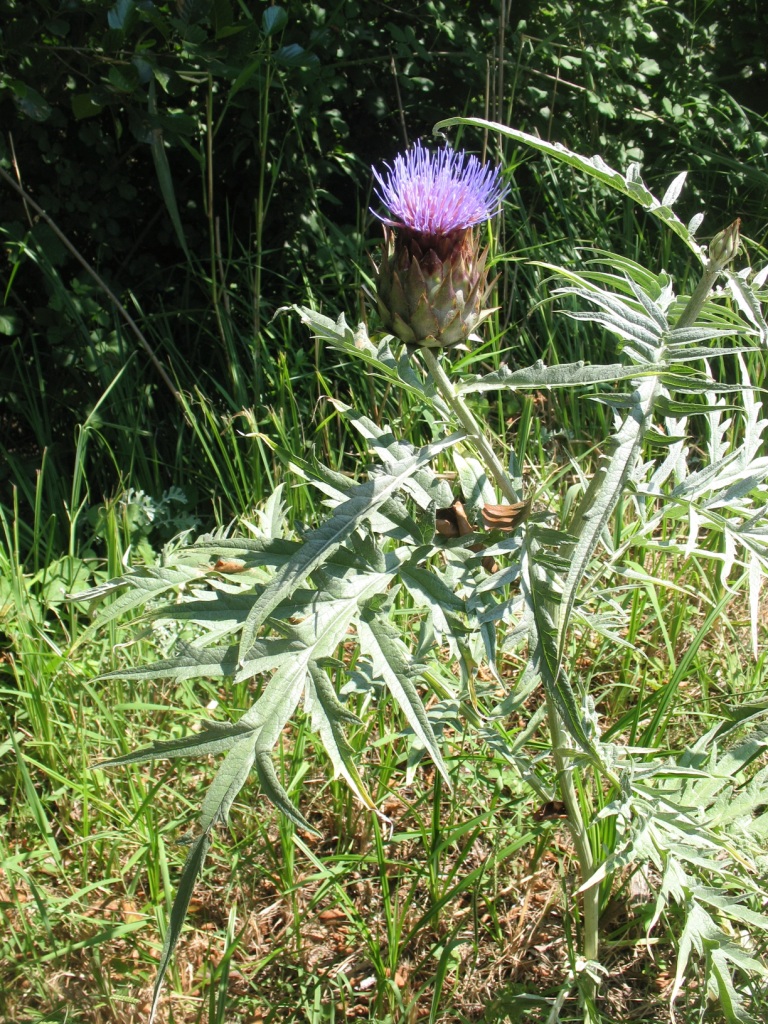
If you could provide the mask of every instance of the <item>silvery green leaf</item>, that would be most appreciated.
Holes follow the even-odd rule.
[[[704,949],[704,939],[710,939],[717,935],[718,929],[711,917],[694,901],[689,905],[683,930],[678,943],[678,958],[675,976],[670,996],[670,1008],[674,1007],[675,1002],[682,989],[683,981],[690,956],[695,950],[700,956]]]
[[[261,671],[261,659],[268,657],[274,645],[285,645],[277,672],[269,682],[265,692],[278,691],[293,684],[295,678],[305,678],[311,663],[330,657],[346,636],[350,624],[354,622],[362,605],[388,588],[392,578],[390,571],[378,573],[355,573],[338,581],[338,591],[328,579],[323,590],[308,592],[311,596],[306,603],[296,604],[292,621],[282,627],[287,634],[283,641],[275,641],[270,638],[259,639],[247,650],[236,677],[237,681],[249,679],[254,669]]]
[[[744,771],[768,750],[768,727],[764,723],[759,725],[751,732],[737,743],[728,749],[717,759],[713,773],[718,777],[738,781],[737,776]],[[696,798],[698,802],[710,800],[710,787],[699,784],[696,791]]]
[[[269,753],[265,751],[259,751],[255,758],[254,766],[261,790],[270,802],[283,814],[299,828],[316,836],[320,834],[306,819],[296,807],[279,779]]]
[[[759,335],[760,343],[764,346],[768,346],[768,327],[761,303],[750,284],[739,275],[725,272],[729,290],[740,310],[750,323],[754,325]]]
[[[407,649],[393,625],[376,614],[371,613],[361,617],[357,627],[361,649],[370,659],[376,676],[382,679],[402,710],[410,727],[421,741],[449,787],[452,783],[424,706],[413,683],[413,666]]]
[[[179,566],[174,568],[156,567],[146,567],[132,570],[122,578],[128,589],[109,605],[101,609],[97,620],[92,623],[80,635],[78,642],[81,643],[97,629],[119,618],[153,600],[169,590],[183,586],[193,580],[198,579],[208,571],[208,566],[189,567]],[[82,595],[78,595],[76,599],[82,599]]]
[[[217,754],[228,750],[241,738],[252,731],[250,727],[237,724],[201,721],[202,731],[171,740],[156,740],[149,746],[124,755],[98,762],[94,767],[98,769],[157,760]]]
[[[536,528],[528,528],[523,552],[521,580],[522,592],[531,614],[526,619],[529,630],[529,672],[541,679],[550,698],[554,703],[569,733],[597,763],[601,759],[585,727],[576,697],[566,674],[562,671],[558,637],[562,622],[563,583],[556,570],[547,565],[545,550],[537,540]]]
[[[648,293],[635,282],[632,278],[628,278],[628,282],[632,292],[643,308],[649,319],[653,321],[662,334],[668,332],[669,325],[665,309],[652,300]]]
[[[156,1014],[161,987],[174,950],[178,942],[197,878],[201,871],[211,843],[211,833],[214,823],[226,820],[230,807],[250,772],[254,760],[253,737],[249,735],[236,743],[220,768],[204,800],[201,823],[202,833],[192,844],[181,874],[157,971],[149,1020],[152,1024]]]
[[[293,310],[298,313],[302,321],[312,332],[314,336],[326,342],[336,350],[365,363],[375,375],[387,380],[401,389],[423,399],[424,395],[424,386],[415,373],[409,363],[404,367],[395,359],[390,346],[390,339],[384,338],[377,348],[368,338],[367,334],[364,330],[353,331],[347,324],[343,315],[335,322],[329,318],[306,307],[294,306]]]
[[[513,371],[503,365],[500,370],[481,377],[468,377],[456,388],[461,395],[508,389],[512,391],[519,390],[577,387],[601,383],[613,383],[620,380],[637,378],[640,372],[638,367],[629,366],[625,364],[591,365],[580,362],[551,366],[547,366],[540,360],[531,366]]]
[[[478,460],[472,457],[465,457],[457,451],[454,455],[454,463],[458,474],[465,505],[469,509],[479,508],[486,504],[496,504],[496,497],[494,489],[487,476],[486,470]]]
[[[669,361],[675,363],[675,370],[679,373],[684,367],[680,365],[689,362],[700,361],[723,356],[732,356],[738,354],[745,354],[753,350],[749,346],[710,346],[682,347],[668,346],[667,350]],[[739,387],[722,382],[709,381],[705,384],[714,392],[739,391]],[[688,386],[684,378],[680,375],[679,379],[682,390],[688,390]],[[697,389],[701,389],[702,379],[693,379]],[[725,332],[729,334],[733,332]]]
[[[557,664],[562,659],[570,614],[580,585],[601,535],[608,523],[639,454],[644,433],[650,420],[661,386],[657,380],[651,378],[641,380],[634,395],[631,414],[627,415],[618,431],[612,439],[610,452],[602,458],[568,529],[579,539],[563,552],[571,563],[563,584],[562,607],[559,621],[557,645]]]
[[[661,205],[667,207],[671,208],[679,197],[687,177],[687,172],[683,171],[675,177],[668,187],[661,201]]]
[[[439,701],[426,712],[436,737],[441,737],[446,726],[452,728],[458,733],[462,732],[461,704],[455,697]],[[406,785],[413,785],[417,768],[427,751],[418,736],[413,735],[408,749],[406,773]]]
[[[557,143],[551,143],[538,137],[500,123],[474,117],[452,117],[436,123],[432,131],[439,133],[442,129],[456,125],[472,125],[510,138],[544,154],[556,161],[564,163],[579,170],[610,188],[631,198],[668,225],[673,232],[680,237],[703,263],[704,259],[701,249],[687,228],[667,207],[663,206],[641,181],[638,168],[629,177],[629,169],[626,176],[611,167],[599,156],[588,158],[578,154]]]
[[[466,611],[465,603],[459,595],[447,585],[437,572],[406,563],[400,566],[398,576],[414,599],[417,607],[427,607],[431,612],[435,627],[441,636],[449,637],[454,633],[449,616],[463,615]]]
[[[214,825],[226,823],[232,804],[247,779],[253,765],[256,743],[260,732],[256,729],[249,729],[232,745],[217,772],[204,798],[201,809],[200,826],[203,831],[209,832]]]
[[[289,469],[315,486],[331,500],[326,503],[330,509],[335,509],[349,498],[351,492],[357,485],[354,480],[318,463],[311,464],[291,454],[285,461]],[[422,531],[418,524],[408,512],[399,496],[395,495],[385,501],[368,516],[368,521],[374,532],[397,537],[410,537],[417,543],[422,542]],[[417,482],[409,480],[403,484],[403,490],[421,498],[424,492]],[[418,480],[420,473],[415,473],[413,479]],[[427,498],[423,507],[427,507],[430,499]],[[371,470],[371,477],[375,476],[375,470]]]
[[[740,508],[744,507],[743,499],[759,489],[768,475],[768,459],[762,459],[753,461],[751,468],[753,472],[749,475],[740,475],[737,479],[706,497],[701,503],[704,509],[713,509],[725,507]]]
[[[417,454],[418,449],[406,442],[396,439],[390,430],[382,432],[381,427],[365,415],[351,411],[347,412],[346,418],[368,442],[369,448],[383,464],[385,468],[394,469],[404,460]],[[404,482],[403,489],[417,504],[421,509],[425,509],[439,500],[445,489],[445,482],[438,478],[428,464],[414,473],[410,479]]]
[[[627,640],[623,634],[626,628],[626,616],[622,613],[617,614],[604,611],[596,613],[591,612],[582,607],[577,607],[573,616],[584,625],[593,633],[604,638],[617,649],[624,648],[635,651],[635,644]]]
[[[603,291],[591,291],[575,288],[564,288],[556,290],[555,294],[570,294],[598,306],[604,312],[579,312],[563,311],[572,319],[591,320],[602,324],[624,339],[634,341],[653,354],[658,348],[663,332],[656,321],[617,296]]]
[[[706,326],[697,325],[689,327],[675,328],[668,333],[666,340],[671,352],[674,352],[676,357],[685,355],[685,347],[712,338],[732,336],[734,332],[732,328],[721,328],[714,326]],[[726,349],[725,352],[733,352],[733,349]]]
[[[205,559],[211,560],[226,559],[242,559],[246,568],[255,567],[278,567],[285,563],[300,545],[298,541],[277,537],[220,537],[213,535],[204,535],[191,546],[178,553],[177,560],[191,560],[199,567]],[[204,568],[209,571],[211,567],[206,565]]]
[[[257,640],[247,652],[244,661],[236,668],[236,678],[250,678],[276,669],[285,661],[303,652],[306,646],[294,636],[288,637],[265,637]]]
[[[294,306],[293,308],[299,315],[301,319],[312,331],[316,337],[331,342],[345,342],[354,344],[355,340],[354,332],[347,323],[343,312],[336,321],[324,315],[307,307]]]
[[[624,343],[621,350],[628,355],[639,365],[646,365],[656,363],[657,346],[644,340],[637,329],[627,321],[604,313],[575,313],[568,311],[563,311],[565,316],[574,320],[597,323],[610,332],[618,336]]]
[[[227,593],[220,590],[211,590],[207,592],[197,591],[193,599],[162,606],[149,612],[148,616],[150,620],[165,620],[198,624],[204,628],[207,634],[207,642],[221,641],[225,636],[238,631],[256,599],[256,593]]]
[[[744,785],[728,785],[721,788],[710,808],[710,822],[713,828],[726,830],[730,834],[740,833],[745,838],[744,850],[751,844],[760,846],[761,840],[760,835],[756,830],[761,819],[765,819],[768,800],[768,767],[762,769]]]
[[[288,522],[287,509],[284,499],[284,484],[280,483],[268,497],[263,507],[255,509],[261,535],[270,540],[282,538],[288,532]],[[253,526],[246,521],[246,528],[253,530]]]
[[[669,438],[674,438],[664,459],[654,467],[648,483],[648,490],[660,492],[667,480],[672,476],[677,484],[682,483],[686,476],[688,471],[687,459],[689,454],[687,423],[687,419],[667,418],[664,425],[666,433]]]
[[[339,700],[325,670],[316,664],[312,664],[310,668],[305,706],[311,717],[312,728],[318,733],[329,756],[334,770],[334,777],[343,776],[352,791],[364,805],[375,810],[375,805],[363,781],[353,757],[353,751],[343,732],[343,723],[359,724],[360,720]]]
[[[178,646],[180,653],[172,657],[152,663],[120,668],[97,677],[99,680],[120,679],[165,678],[180,680],[211,676],[217,678],[234,675],[237,667],[237,646],[200,647],[182,642]]]
[[[684,557],[688,558],[696,551],[698,546],[699,532],[703,522],[702,518],[694,504],[690,504],[688,510],[688,535],[685,542],[684,549]]]
[[[694,236],[703,222],[705,215],[701,212],[694,215],[688,223],[687,228],[691,236]]]
[[[500,590],[518,582],[522,570],[518,561],[501,569],[497,573],[488,575],[479,585],[476,592],[479,597],[487,593]],[[499,621],[503,619],[516,619],[522,612],[520,595],[516,595],[511,598],[498,604],[493,603],[489,605],[486,611],[477,613],[480,621],[486,620]]]
[[[722,949],[714,948],[710,955],[710,970],[715,984],[716,994],[721,1009],[729,1024],[758,1024],[747,1011],[743,1003],[743,999],[735,987],[733,982],[725,953]]]
[[[279,604],[350,537],[357,528],[390,497],[397,493],[408,479],[443,449],[455,443],[461,435],[454,435],[421,449],[418,454],[406,458],[387,474],[382,474],[357,485],[349,492],[349,497],[335,509],[332,517],[306,537],[304,542],[287,563],[280,569],[271,583],[258,598],[244,623],[241,644],[242,657],[246,655],[255,640],[258,629]]]
[[[111,594],[128,586],[128,582],[125,576],[121,576],[107,581],[85,591],[65,595],[68,600],[75,602],[88,602],[105,596]]]
[[[675,298],[672,280],[666,272],[654,273],[645,267],[628,258],[608,251],[595,249],[596,257],[586,265],[590,268],[574,271],[537,261],[536,265],[552,270],[558,275],[577,284],[589,283],[593,288],[604,288],[628,295],[632,293],[632,284],[637,285],[662,312],[666,313]],[[591,269],[593,265],[609,267],[608,271]]]
[[[351,490],[356,486],[356,481],[350,477],[331,469],[319,462],[311,462],[302,459],[294,453],[285,453],[285,464],[290,471],[315,486],[324,494],[328,495],[332,500],[333,505],[339,504],[347,499]],[[299,543],[293,543],[294,551],[299,547]]]
[[[718,887],[707,886],[699,884],[693,888],[693,893],[696,899],[720,911],[723,915],[733,920],[753,926],[768,934],[768,916],[754,911],[744,904],[744,895],[731,896]],[[760,964],[757,969],[758,973],[764,974],[768,973],[765,967]]]
[[[152,1001],[149,1018],[149,1024],[153,1024],[157,1011],[161,989],[172,956],[179,939],[197,878],[201,872],[212,841],[209,832],[204,831],[191,845],[180,876],[162,949],[160,955],[154,984]]]

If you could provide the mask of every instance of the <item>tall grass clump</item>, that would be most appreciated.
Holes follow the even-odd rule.
[[[552,162],[563,181],[586,179],[644,211],[656,230],[687,250],[696,267],[684,292],[668,272],[608,251],[575,250],[567,267],[549,262],[545,245],[526,254],[542,273],[541,309],[585,340],[584,360],[482,365],[467,350],[489,309],[492,280],[505,256],[481,248],[478,233],[508,189],[472,158],[411,150],[378,179],[387,236],[376,279],[383,333],[298,305],[295,314],[315,338],[421,410],[419,444],[401,421],[335,401],[336,412],[359,440],[356,473],[342,473],[330,458],[280,451],[287,473],[315,490],[320,500],[290,520],[290,491],[278,485],[245,529],[224,528],[169,550],[161,564],[136,568],[76,597],[104,602],[90,631],[96,635],[139,613],[145,629],[175,643],[164,658],[118,665],[99,680],[107,686],[161,679],[216,687],[216,710],[191,730],[177,729],[100,764],[100,771],[150,762],[222,758],[185,839],[187,851],[165,933],[149,1016],[154,1018],[196,885],[220,833],[252,781],[282,815],[273,855],[290,891],[295,856],[303,856],[317,893],[335,892],[372,966],[375,1018],[410,1019],[424,990],[408,993],[401,954],[427,924],[436,930],[426,977],[431,1021],[451,1012],[445,979],[456,976],[464,933],[439,936],[439,913],[464,894],[462,834],[481,844],[497,807],[532,799],[561,820],[563,952],[549,988],[501,983],[487,1012],[500,1021],[534,1009],[545,1019],[611,1019],[612,957],[623,941],[638,950],[658,941],[675,951],[664,995],[670,1008],[703,1015],[713,1001],[730,1022],[754,1020],[767,974],[765,692],[718,703],[706,682],[706,650],[720,624],[738,621],[744,673],[759,654],[767,552],[765,515],[768,471],[760,390],[746,369],[768,334],[762,310],[765,270],[740,269],[738,219],[703,246],[696,236],[702,217],[683,223],[675,213],[685,176],[676,176],[658,199],[632,165],[627,172],[499,123],[452,117],[435,128],[478,127]],[[330,862],[312,851],[323,838],[329,800],[342,818],[363,814],[369,859],[379,872],[386,943],[377,941],[373,920],[354,914],[349,895],[361,876],[353,854],[339,846]],[[433,805],[419,832],[425,892],[392,882],[402,867],[386,852],[394,834],[393,780],[408,788],[421,772],[431,779]],[[607,434],[586,452],[573,445],[553,461],[535,424],[538,397],[563,392],[602,408]],[[477,765],[483,811],[459,829],[442,807],[462,781],[466,747],[510,772],[503,788]],[[341,966],[335,983],[309,997],[316,1019],[329,1019],[344,990]],[[536,837],[521,823],[502,854],[506,860]],[[449,872],[440,858],[448,834],[455,859]],[[504,945],[504,927],[489,913],[487,926]],[[610,922],[618,906],[626,924],[619,936]],[[484,860],[488,871],[498,866],[499,848]],[[663,968],[647,953],[646,975]]]

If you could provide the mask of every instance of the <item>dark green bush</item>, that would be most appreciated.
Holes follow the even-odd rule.
[[[229,416],[248,405],[263,409],[273,401],[281,356],[309,418],[318,394],[314,355],[287,321],[271,322],[276,309],[299,298],[360,314],[368,250],[379,234],[369,218],[371,163],[387,159],[447,114],[484,114],[604,157],[619,166],[639,160],[646,180],[662,189],[675,172],[694,169],[687,201],[692,215],[706,199],[713,231],[735,214],[744,216],[746,233],[763,231],[762,202],[765,186],[765,30],[756,3],[650,5],[642,0],[594,0],[589,5],[525,0],[506,21],[507,5],[437,0],[401,5],[379,0],[244,5],[230,0],[60,0],[0,0],[3,64],[0,80],[3,162],[140,321],[161,362],[187,393],[199,387]],[[0,353],[0,410],[9,458],[2,485],[24,478],[27,493],[44,447],[66,477],[76,430],[129,359],[131,375],[111,391],[98,412],[104,447],[91,450],[88,476],[94,502],[117,487],[119,473],[136,472],[147,444],[157,452],[149,478],[131,482],[148,491],[184,481],[198,456],[175,402],[97,284],[9,186],[0,189],[0,223],[9,274]],[[527,161],[513,177],[524,226],[511,206],[505,245],[525,257],[561,222],[565,247],[579,241],[611,244],[627,227],[625,212],[584,191],[581,220],[552,184],[545,163]],[[523,329],[535,282],[521,273],[502,279],[505,320],[535,353],[536,343]],[[464,137],[465,144],[478,149],[485,140]],[[507,149],[510,167],[521,158]]]

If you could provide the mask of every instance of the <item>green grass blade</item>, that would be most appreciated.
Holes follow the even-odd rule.
[[[152,1002],[148,1024],[153,1024],[157,1012],[162,985],[174,951],[179,939],[197,878],[201,872],[208,851],[212,842],[209,832],[204,832],[192,844],[184,865],[173,904],[167,932],[161,953],[154,985]]]

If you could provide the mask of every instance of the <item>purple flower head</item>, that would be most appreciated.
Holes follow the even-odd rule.
[[[446,235],[458,229],[466,229],[489,219],[496,211],[508,188],[502,188],[499,166],[483,166],[475,156],[445,148],[437,153],[430,153],[418,141],[412,150],[395,158],[394,166],[386,165],[389,173],[383,178],[374,168],[373,172],[379,186],[375,193],[392,216],[375,215],[392,227],[405,227],[417,232],[434,236]]]

